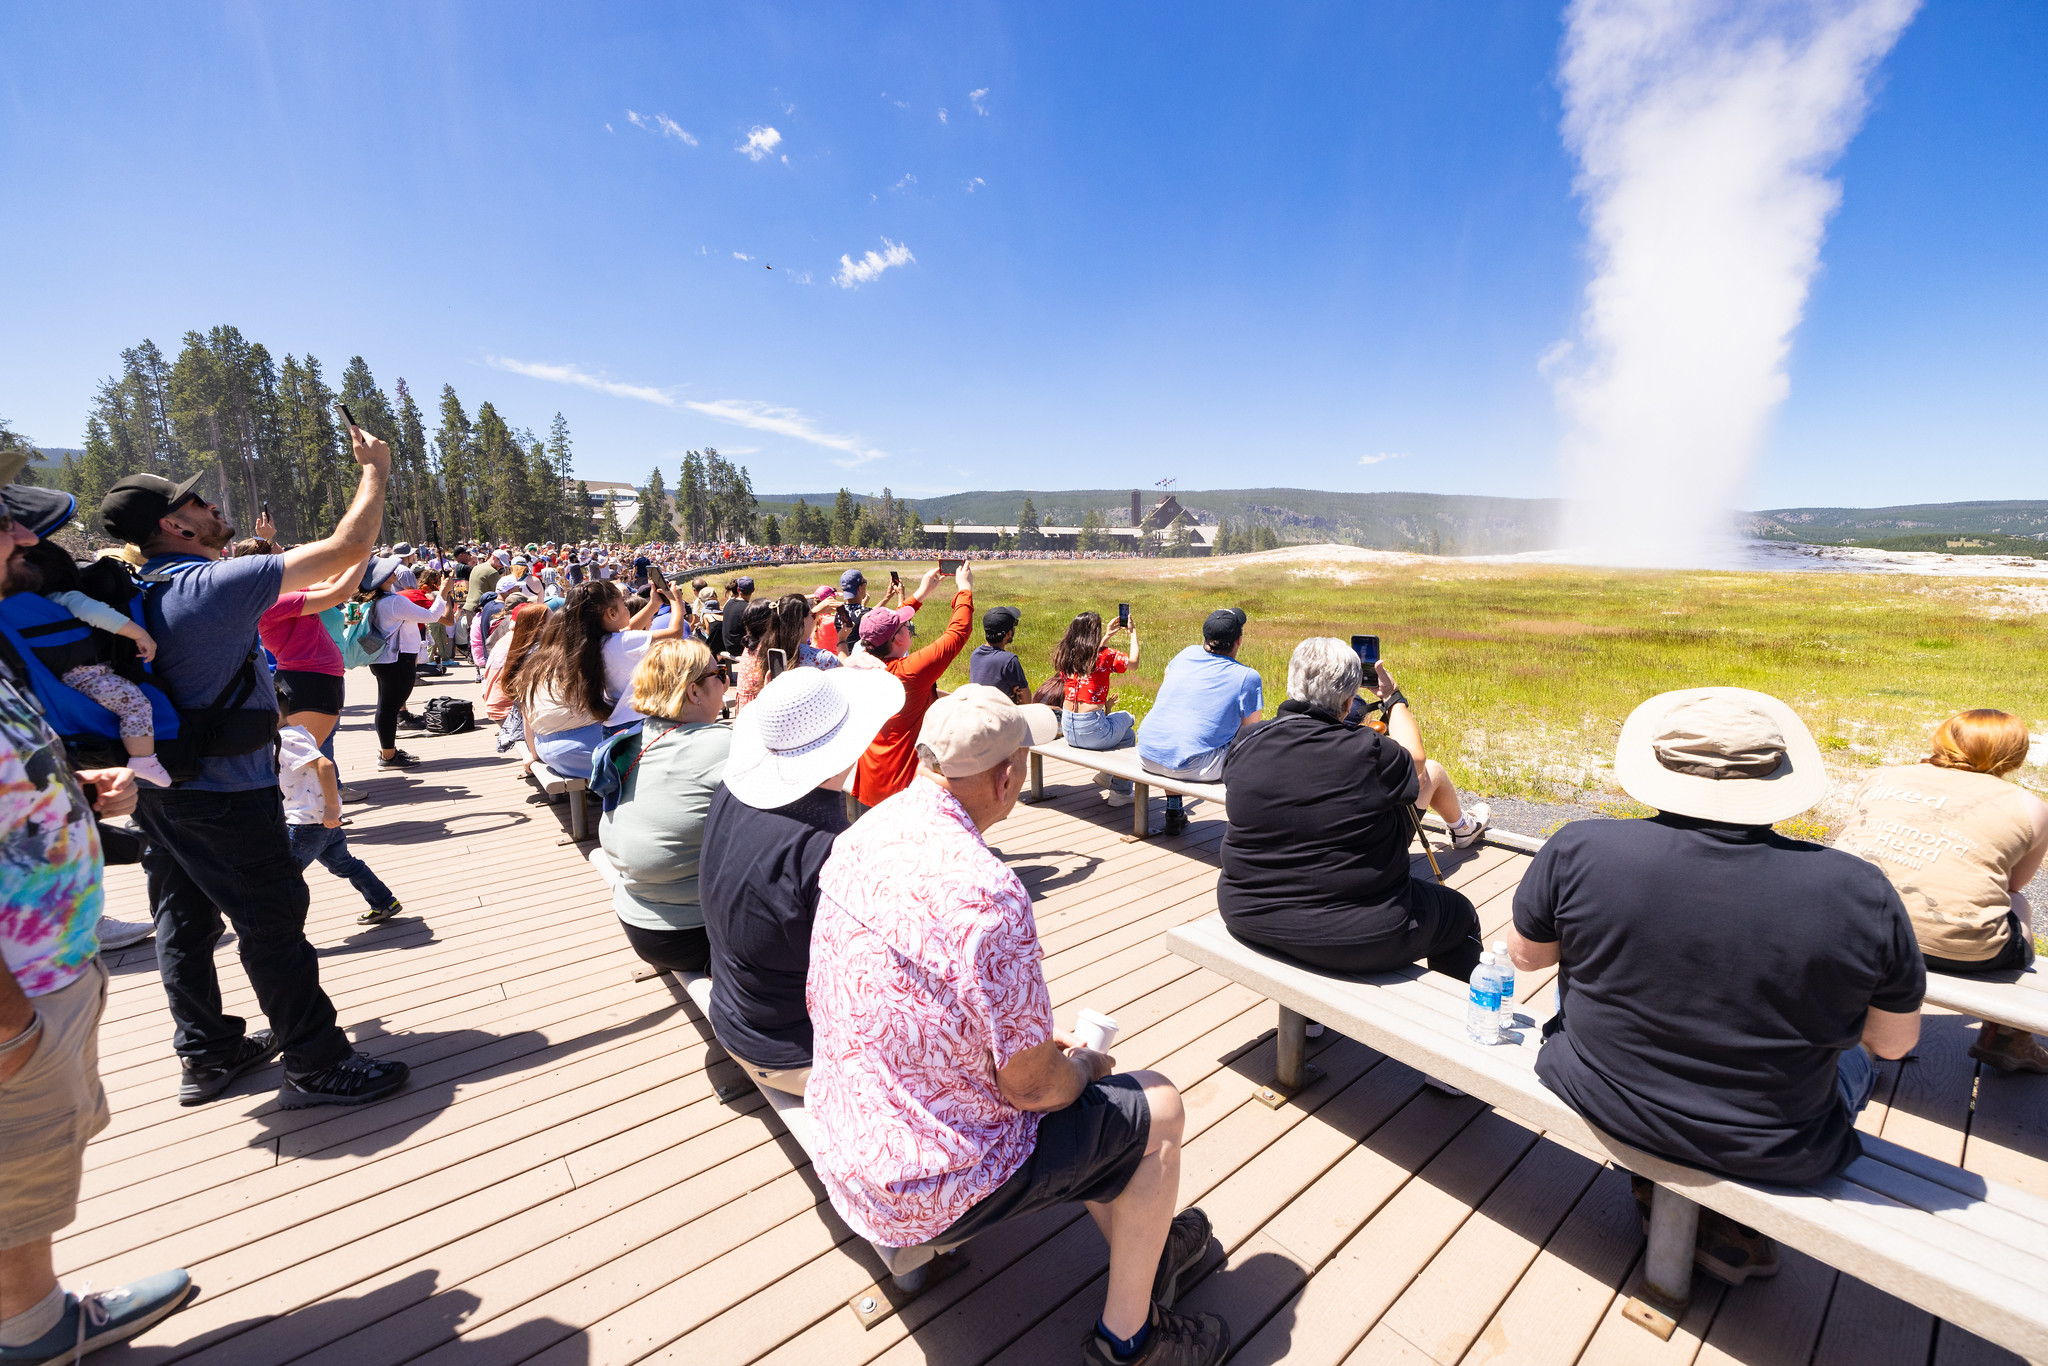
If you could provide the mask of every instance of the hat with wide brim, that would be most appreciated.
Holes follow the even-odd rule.
[[[905,705],[905,686],[886,670],[791,668],[766,685],[735,719],[723,780],[736,799],[763,811],[788,805],[856,762],[886,722]]]
[[[401,566],[401,562],[395,557],[370,559],[360,583],[360,590],[367,591],[375,589],[391,578]]]
[[[1830,784],[1817,743],[1793,708],[1768,694],[1738,687],[1705,687],[1662,693],[1640,704],[1626,720],[1616,749],[1615,776],[1628,795],[1659,811],[1730,824],[1768,825],[1808,811],[1826,795]]]

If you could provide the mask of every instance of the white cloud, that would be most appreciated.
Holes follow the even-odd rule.
[[[982,177],[975,177],[966,182],[966,192],[973,193],[980,187],[985,186],[986,182]]]
[[[607,121],[603,126],[608,133],[613,133],[614,131],[612,124]]]
[[[794,409],[782,408],[752,400],[724,399],[708,402],[685,400],[684,406],[714,419],[750,429],[785,436],[843,453],[847,458],[833,462],[849,468],[887,457],[887,452],[867,447],[855,437],[821,431],[811,419]]]
[[[676,138],[693,147],[699,145],[699,139],[680,126],[666,115],[657,115],[655,121],[663,135]]]
[[[915,184],[917,179],[914,174],[906,172],[902,178],[891,188],[899,191],[907,186]]]
[[[945,107],[940,107],[937,112],[938,118],[941,123],[945,124],[949,122],[948,111]]]
[[[794,282],[805,285],[812,284],[812,273],[807,271],[803,272],[789,271],[786,277]]]
[[[671,408],[676,406],[674,398],[663,390],[611,381],[589,373],[574,365],[525,362],[503,357],[486,356],[486,363],[495,368],[540,380],[577,386],[618,397],[635,399]]]
[[[842,255],[840,271],[833,277],[833,282],[843,288],[854,288],[877,279],[886,269],[914,262],[916,258],[906,246],[883,237],[884,253],[868,250],[860,261],[856,261],[847,255]]]
[[[628,121],[637,127],[646,128],[651,127],[651,122],[647,118],[630,109],[626,111]]]
[[[968,97],[976,112],[981,115],[986,116],[989,111],[982,105],[982,100],[989,92],[989,88],[984,87],[970,92]]]
[[[735,250],[732,254],[735,259],[743,261],[751,261],[756,259],[750,255],[736,251]]]
[[[736,146],[735,150],[745,155],[754,162],[759,162],[772,153],[783,140],[782,135],[773,126],[755,126],[750,131],[745,142]]]
[[[1362,466],[1370,466],[1390,460],[1404,458],[1409,454],[1405,452],[1398,452],[1394,453],[1380,452],[1382,453],[1362,455],[1357,462]]]

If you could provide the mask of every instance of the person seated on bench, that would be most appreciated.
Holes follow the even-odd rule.
[[[1140,762],[1147,771],[1187,781],[1212,782],[1220,780],[1229,743],[1241,729],[1259,722],[1263,707],[1263,686],[1259,673],[1236,659],[1247,617],[1240,608],[1221,608],[1209,614],[1204,623],[1202,644],[1188,646],[1170,662],[1153,703],[1136,737]],[[1188,824],[1180,793],[1167,795],[1164,834],[1182,833]]]
[[[644,717],[639,735],[612,740],[608,755],[621,769],[618,799],[599,821],[599,845],[616,874],[612,904],[628,943],[642,960],[661,971],[698,972],[706,968],[709,954],[699,888],[706,813],[720,784],[732,738],[731,729],[718,724],[725,688],[717,663],[702,642],[663,638],[649,647],[633,675],[629,697],[635,712]]]
[[[985,613],[982,620],[986,642],[972,651],[969,658],[969,682],[995,687],[1020,705],[1031,701],[1031,688],[1020,658],[1009,649],[1021,619],[1020,609],[1009,606],[998,606]]]
[[[810,1071],[813,1033],[804,998],[819,875],[836,837],[849,825],[843,799],[849,773],[877,732],[904,704],[904,687],[882,669],[797,667],[770,682],[733,724],[723,784],[711,799],[698,875],[712,979],[709,1019],[720,1046],[761,1085],[801,1096]]]
[[[1383,666],[1375,681],[1376,693],[1390,702],[1389,734],[1341,721],[1361,685],[1361,662],[1347,644],[1334,638],[1311,638],[1298,644],[1288,663],[1288,696],[1273,721],[1244,730],[1231,742],[1225,763],[1227,829],[1222,843],[1217,905],[1228,929],[1240,940],[1321,969],[1345,972],[1387,971],[1424,959],[1432,970],[1467,980],[1482,952],[1476,910],[1464,894],[1409,873],[1415,807],[1426,802],[1463,818],[1461,845],[1477,840],[1486,816],[1464,817],[1449,779],[1425,758],[1418,722]]]
[[[1086,610],[1075,616],[1051,656],[1051,668],[1064,682],[1062,732],[1068,744],[1074,748],[1099,751],[1118,749],[1130,740],[1137,724],[1131,711],[1108,711],[1111,673],[1123,673],[1140,661],[1140,647],[1134,624],[1105,628],[1100,614]],[[1132,781],[1099,770],[1093,778],[1110,806],[1130,806],[1134,800]],[[1106,640],[1126,630],[1130,636],[1129,656],[1106,645]]]
[[[1052,718],[1043,708],[1018,706],[993,688],[969,683],[931,706],[918,733],[919,771],[907,788],[883,801],[838,839],[821,875],[807,998],[816,1038],[806,1104],[819,1138],[815,1166],[835,1210],[856,1232],[886,1247],[957,1243],[1003,1222],[1067,1201],[1083,1201],[1111,1246],[1107,1296],[1101,1321],[1082,1346],[1085,1362],[1206,1363],[1221,1360],[1230,1336],[1220,1317],[1170,1312],[1183,1275],[1201,1262],[1209,1240],[1208,1220],[1195,1209],[1174,1218],[1184,1113],[1176,1088],[1156,1072],[1111,1075],[1113,1060],[1056,1031],[1030,899],[1019,879],[983,841],[986,830],[1009,815],[1026,780],[1027,746],[1052,737]]]
[[[607,694],[605,642],[613,632],[610,619],[625,616],[625,599],[616,585],[606,582],[587,582],[572,589],[565,607],[551,612],[532,651],[509,662],[505,674],[505,688],[517,702],[522,715],[528,747],[540,763],[567,777],[589,778],[592,752],[604,737],[604,725],[618,699]]]
[[[1861,1154],[1853,1121],[1875,1087],[1877,1058],[1903,1058],[1918,1038],[1926,970],[1901,898],[1877,867],[1856,856],[1775,833],[1770,825],[1804,812],[1826,795],[1829,781],[1817,746],[1800,718],[1780,700],[1742,687],[1708,687],[1658,694],[1629,715],[1616,748],[1615,777],[1626,793],[1660,813],[1651,819],[1572,821],[1550,837],[1518,885],[1508,943],[1516,967],[1532,972],[1560,964],[1559,1014],[1547,1023],[1535,1070],[1545,1084],[1605,1135],[1657,1156],[1735,1178],[1795,1186],[1835,1177]],[[1703,1209],[1696,1258],[1702,1269],[1731,1284],[1777,1271],[1776,1246],[1754,1231]],[[1647,1203],[1651,1184],[1638,1180],[1638,1199]]]
[[[2039,870],[2048,851],[2048,803],[2004,778],[2025,763],[2031,741],[2023,721],[2000,710],[1962,711],[1934,731],[1931,755],[1917,764],[1882,768],[1869,775],[1853,798],[1853,813],[1834,846],[1877,863],[1904,900],[1927,968],[1937,973],[1964,975],[2024,970],[2035,962],[2031,908],[2021,891]],[[2048,1073],[2048,1051],[2027,1031],[1986,1021],[1968,1055],[2001,1072]]]

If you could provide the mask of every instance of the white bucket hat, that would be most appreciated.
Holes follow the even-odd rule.
[[[1659,811],[1733,824],[1767,825],[1807,811],[1826,795],[1829,783],[1817,744],[1797,714],[1782,701],[1763,693],[1738,687],[1708,687],[1662,693],[1637,706],[1625,723],[1616,751],[1616,779],[1629,795]]]
[[[785,806],[856,762],[886,722],[902,708],[906,695],[902,683],[887,671],[800,667],[788,670],[766,685],[735,721],[723,782],[738,800],[759,810]]]

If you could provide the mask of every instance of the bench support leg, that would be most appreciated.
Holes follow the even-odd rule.
[[[1149,808],[1150,788],[1146,783],[1134,783],[1133,799],[1133,826],[1131,834],[1122,838],[1122,842],[1133,842],[1145,840],[1149,834]]]
[[[1320,1070],[1305,1060],[1307,1017],[1281,1005],[1276,1036],[1276,1080],[1272,1085],[1259,1088],[1254,1097],[1270,1108],[1277,1109],[1300,1090],[1321,1075]]]
[[[864,1329],[870,1329],[895,1314],[918,1296],[949,1277],[967,1263],[964,1253],[957,1249],[931,1256],[916,1266],[879,1281],[862,1290],[849,1299],[848,1306]],[[884,1256],[885,1267],[891,1258]]]
[[[1031,752],[1028,761],[1029,786],[1033,802],[1043,801],[1043,755]]]
[[[1641,1292],[1624,1306],[1624,1317],[1668,1341],[1689,1302],[1700,1206],[1673,1190],[1659,1184],[1652,1198],[1649,1237],[1645,1258]]]
[[[572,840],[581,841],[588,838],[588,828],[587,809],[584,790],[578,789],[568,793],[570,822],[570,832]]]

